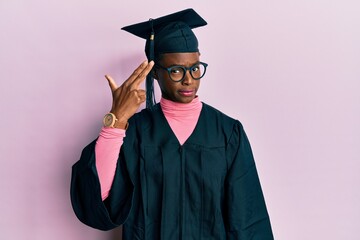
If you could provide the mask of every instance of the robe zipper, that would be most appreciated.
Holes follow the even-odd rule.
[[[184,227],[185,229],[184,222],[184,207],[185,201],[184,186],[185,188],[184,179],[185,174],[184,171],[185,162],[183,148],[181,145],[179,149],[181,164],[181,172],[180,177],[181,175],[180,184],[180,224],[180,240],[184,239]]]

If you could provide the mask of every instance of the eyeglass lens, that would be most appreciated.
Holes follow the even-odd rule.
[[[174,66],[169,69],[169,73],[170,77],[173,81],[181,81],[185,76],[187,69],[188,68],[186,68],[182,66]],[[188,69],[189,70],[192,77],[193,78],[196,80],[202,78],[205,73],[205,69],[206,71],[204,64],[200,63],[197,64],[189,68]]]

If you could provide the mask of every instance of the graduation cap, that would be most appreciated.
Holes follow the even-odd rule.
[[[206,25],[207,23],[201,16],[192,9],[186,9],[181,11],[155,19],[150,19],[147,21],[123,27],[122,29],[146,40],[145,51],[147,57],[149,61],[153,60],[156,62],[161,54],[167,53],[198,52],[198,41],[192,29]],[[146,107],[151,108],[156,103],[154,94],[152,73],[149,73],[146,79]]]

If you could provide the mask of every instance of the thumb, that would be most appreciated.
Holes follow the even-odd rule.
[[[105,75],[106,80],[107,79],[112,92],[114,92],[118,87],[116,83],[112,77],[108,75]]]

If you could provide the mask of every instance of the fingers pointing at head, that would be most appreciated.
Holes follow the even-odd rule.
[[[150,72],[153,66],[154,66],[154,62],[153,61],[147,62],[149,61],[145,61],[137,68],[136,68],[129,78],[125,81],[123,85],[130,88],[130,90],[137,89],[138,89],[139,85],[143,82],[146,77]],[[116,92],[115,91],[118,87],[118,86],[115,81],[111,76],[107,75],[105,75],[106,80],[107,79],[112,92]]]
[[[143,82],[146,77],[150,72],[152,69],[154,65],[154,61],[150,61],[138,76],[135,80],[133,84],[135,88],[138,88],[141,83]]]
[[[153,67],[154,63],[153,61],[147,62],[148,61],[144,61],[133,73],[129,78],[127,81],[131,89],[137,89],[139,86],[144,80]]]
[[[124,82],[124,85],[128,86],[132,89],[137,89],[139,86],[144,80],[151,70],[154,64],[154,62],[153,61],[147,62],[149,61],[145,61],[137,68],[136,68],[129,78]],[[116,83],[112,77],[108,75],[105,75],[105,77],[108,81],[110,87],[113,93],[118,87]]]
[[[113,98],[113,102],[111,110],[112,114],[113,113],[119,118],[125,119],[125,121],[131,117],[136,111],[139,108],[140,104],[146,101],[146,91],[138,87],[144,80],[151,70],[154,65],[154,61],[145,61],[138,66],[127,80],[120,86],[117,85],[115,81],[111,76],[105,74],[105,78],[107,79],[112,92]]]

